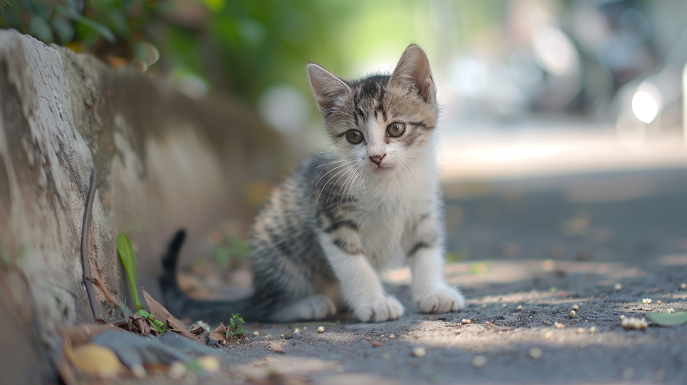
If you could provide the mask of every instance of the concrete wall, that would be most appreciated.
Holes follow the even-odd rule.
[[[25,382],[49,372],[46,353],[57,343],[56,331],[59,326],[93,321],[82,279],[80,252],[81,229],[91,168],[98,167],[99,173],[90,237],[89,254],[92,274],[101,279],[119,301],[130,297],[116,253],[115,240],[119,231],[130,234],[137,257],[139,283],[155,295],[160,256],[175,230],[185,226],[192,236],[205,233],[223,219],[250,217],[257,208],[243,199],[248,184],[261,183],[269,185],[283,169],[285,151],[280,138],[258,120],[252,109],[227,96],[214,95],[195,101],[153,79],[132,70],[109,68],[92,56],[76,54],[64,48],[49,46],[16,32],[0,30],[0,255],[0,372],[8,383]],[[102,317],[113,317],[117,314],[99,290],[95,289]]]

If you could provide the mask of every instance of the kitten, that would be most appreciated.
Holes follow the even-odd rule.
[[[413,305],[422,312],[450,312],[464,307],[464,299],[458,290],[446,284],[443,277],[443,243],[442,206],[439,190],[435,144],[438,113],[435,86],[427,56],[418,45],[410,45],[404,52],[392,75],[374,75],[355,81],[344,81],[316,64],[307,64],[310,83],[320,111],[323,115],[334,151],[310,157],[278,188],[274,190],[266,206],[257,218],[251,245],[251,253],[255,292],[251,298],[231,302],[191,300],[178,289],[175,273],[178,252],[184,237],[183,231],[175,237],[163,262],[165,273],[161,279],[163,294],[171,311],[195,319],[218,321],[238,312],[245,318],[278,322],[323,319],[347,308],[361,321],[380,322],[399,318],[405,310],[398,300],[384,291],[378,273],[404,255],[411,269]]]

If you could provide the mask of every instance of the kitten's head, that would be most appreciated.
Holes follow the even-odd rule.
[[[424,51],[418,45],[410,45],[403,53],[392,75],[374,75],[355,81],[344,81],[318,65],[311,63],[307,66],[310,81],[318,106],[326,121],[328,132],[337,151],[354,165],[380,174],[393,173],[412,166],[420,158],[424,158],[430,149],[429,145],[438,117],[438,107],[436,101],[436,91],[428,59]]]

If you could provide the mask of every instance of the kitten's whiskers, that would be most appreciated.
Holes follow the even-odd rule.
[[[362,166],[361,164],[351,172],[349,177],[347,178],[337,194],[337,207],[340,212],[340,204],[345,201],[349,204],[351,200],[346,199],[346,189],[347,183],[349,187],[349,191],[353,186],[352,182],[358,174],[357,173]],[[349,192],[349,199],[350,199],[351,195]]]
[[[339,181],[350,172],[350,170],[354,168],[355,166],[356,165],[352,165],[343,170],[343,171],[347,171],[339,177],[334,184],[335,186],[338,185]],[[328,204],[329,200],[330,197],[334,187],[331,189],[330,190],[327,199],[328,200],[324,203],[327,204]],[[332,179],[341,172],[339,172],[331,178],[330,181]],[[329,182],[329,181],[327,182],[328,184]]]
[[[322,188],[320,192],[316,201],[317,202],[318,202],[321,195],[324,190],[329,183],[333,179],[338,175],[343,172],[351,168],[352,167],[354,167],[354,165],[351,165],[341,170],[328,179],[328,180]],[[346,165],[342,165],[341,167],[348,166]],[[329,194],[331,194],[331,189],[330,192]],[[328,198],[327,201],[326,203],[328,203]]]
[[[328,163],[317,166],[314,168],[319,168],[332,164],[339,163],[347,161],[348,160],[337,160],[339,161],[335,161]]]
[[[320,177],[314,186],[317,186],[319,183],[326,175],[339,168],[342,167],[346,166],[345,163],[344,165],[340,165],[336,167],[335,167],[328,171]]]

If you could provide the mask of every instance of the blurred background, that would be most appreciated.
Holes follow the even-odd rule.
[[[58,43],[78,52],[91,52],[114,67],[129,66],[176,85],[193,99],[211,92],[230,92],[257,109],[264,120],[303,150],[311,151],[325,145],[322,122],[313,103],[304,70],[306,61],[316,62],[347,79],[373,72],[390,72],[403,49],[411,42],[419,43],[430,55],[443,109],[445,180],[495,178],[592,170],[683,165],[683,71],[687,58],[687,3],[679,0],[646,1],[636,0],[487,0],[483,1],[431,0],[396,0],[331,2],[310,0],[241,2],[224,0],[1,0],[0,26],[25,32],[47,43]]]
[[[25,32],[43,41],[94,54],[112,67],[129,67],[172,84],[191,98],[229,92],[250,106],[303,156],[327,147],[322,121],[312,100],[304,67],[311,60],[348,79],[375,72],[391,72],[403,49],[411,42],[421,45],[430,57],[442,106],[441,125],[442,179],[446,196],[450,259],[514,257],[610,259],[631,255],[648,256],[659,251],[659,244],[687,250],[682,232],[687,161],[684,91],[687,86],[687,2],[683,0],[478,0],[351,0],[343,2],[306,0],[279,1],[179,0],[0,0],[0,26]],[[210,236],[200,250],[212,255],[220,266],[244,266],[246,224],[231,221]],[[268,189],[256,189],[252,202],[262,202]],[[249,282],[243,275],[230,280]]]

